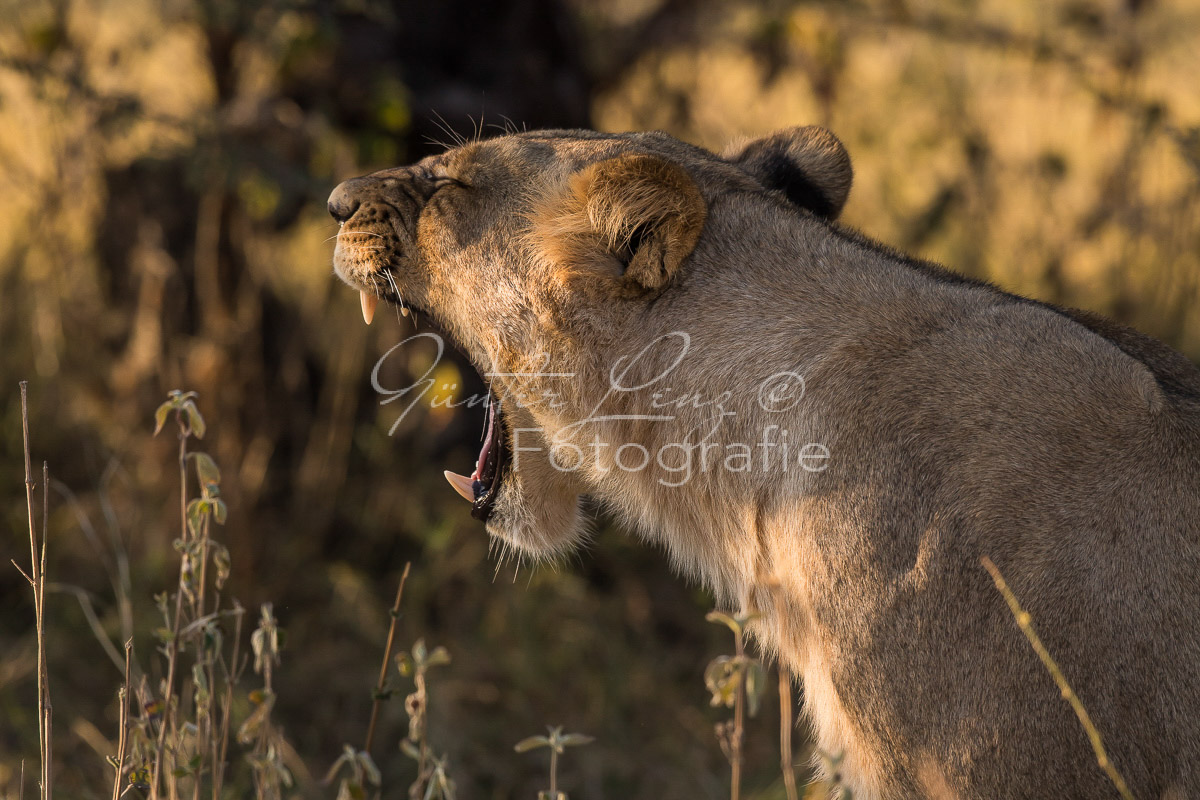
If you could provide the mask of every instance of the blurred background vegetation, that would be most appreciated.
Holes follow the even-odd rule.
[[[543,785],[544,760],[513,754],[512,744],[554,722],[598,737],[564,761],[559,780],[575,799],[725,797],[725,770],[702,680],[705,661],[728,646],[728,633],[703,622],[712,600],[671,573],[662,554],[604,525],[589,551],[557,570],[494,564],[484,532],[439,475],[473,460],[482,414],[418,407],[389,435],[400,409],[380,403],[368,380],[373,363],[411,329],[385,313],[371,329],[361,325],[356,296],[333,278],[326,196],[340,179],[436,153],[453,133],[488,136],[500,125],[664,130],[707,147],[792,124],[823,123],[847,143],[857,175],[844,220],[877,238],[1024,294],[1107,313],[1200,358],[1200,7],[1190,0],[891,0],[728,2],[697,0],[394,0],[0,0],[0,421],[0,503],[6,525],[4,560],[26,553],[18,380],[29,380],[35,461],[49,460],[52,477],[47,615],[60,796],[107,797],[121,674],[86,621],[83,596],[116,648],[132,628],[139,654],[153,651],[154,595],[174,585],[178,512],[173,438],[151,438],[153,410],[172,388],[196,390],[210,430],[202,446],[222,465],[230,522],[213,534],[231,548],[232,592],[248,610],[269,599],[289,637],[276,682],[278,719],[290,740],[302,796],[333,796],[303,774],[321,775],[347,742],[361,743],[398,574],[412,560],[399,645],[419,637],[447,647],[455,660],[431,681],[430,738],[447,753],[462,797],[533,797]],[[0,796],[16,798],[19,761],[36,775],[35,652],[29,587],[12,567],[0,572]],[[747,788],[778,792],[771,702],[749,731]],[[383,719],[375,752],[387,782],[408,784],[412,764],[397,751],[406,719],[394,700]],[[397,387],[425,369],[429,352],[387,369],[382,380]],[[437,377],[469,394],[478,378],[453,361]]]

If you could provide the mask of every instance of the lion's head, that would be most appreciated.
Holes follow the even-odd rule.
[[[551,446],[588,410],[594,393],[618,363],[656,336],[650,309],[691,304],[695,315],[722,298],[702,296],[720,285],[713,272],[732,262],[720,248],[754,246],[738,242],[738,229],[762,207],[832,220],[842,211],[851,183],[850,161],[839,141],[825,129],[802,126],[736,145],[722,157],[659,133],[605,135],[583,131],[538,131],[470,143],[410,165],[342,182],[329,198],[329,211],[341,225],[334,257],[336,272],[361,293],[364,316],[369,325],[379,299],[430,317],[460,345],[490,386],[493,398],[484,445],[471,475],[446,475],[491,533],[524,552],[541,557],[563,552],[584,536],[580,497],[597,491],[595,476],[568,456],[550,457]],[[575,461],[595,459],[576,450]]]

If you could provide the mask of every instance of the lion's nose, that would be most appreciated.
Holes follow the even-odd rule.
[[[339,184],[330,195],[327,205],[329,213],[339,222],[345,222],[352,216],[361,204],[355,194],[361,179],[350,179]]]

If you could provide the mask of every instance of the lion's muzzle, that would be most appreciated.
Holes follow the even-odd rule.
[[[333,190],[327,202],[328,212],[340,225],[333,264],[340,277],[360,291],[364,319],[370,324],[379,298],[384,298],[396,304],[403,312],[407,311],[396,281],[389,273],[411,258],[415,251],[417,221],[433,190],[433,181],[422,172],[408,168],[387,170],[344,181]]]

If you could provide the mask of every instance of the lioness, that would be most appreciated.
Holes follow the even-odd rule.
[[[328,209],[342,225],[334,255],[337,274],[359,291],[368,324],[380,299],[430,316],[458,342],[491,385],[488,433],[471,476],[447,475],[494,537],[527,555],[553,558],[587,537],[581,497],[594,497],[647,538],[663,543],[681,570],[703,581],[723,602],[760,615],[755,633],[763,646],[802,679],[806,709],[822,751],[843,755],[842,780],[861,798],[1113,797],[1114,793],[1071,710],[1025,640],[980,562],[987,555],[998,565],[1094,720],[1119,771],[1138,797],[1200,797],[1200,371],[1163,344],[1103,319],[1021,298],[887,249],[834,223],[850,187],[850,164],[839,141],[822,129],[800,127],[738,146],[721,157],[658,133],[530,132],[470,143],[415,164],[346,181],[331,194]]]

